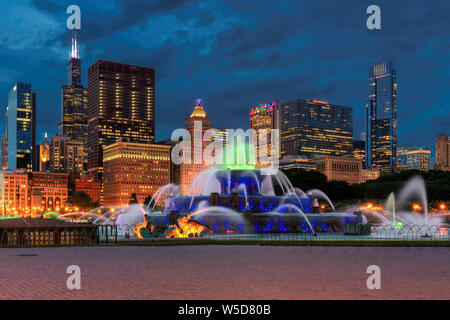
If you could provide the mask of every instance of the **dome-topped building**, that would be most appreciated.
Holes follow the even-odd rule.
[[[201,99],[197,99],[196,101],[196,105],[194,110],[191,114],[189,118],[207,118],[207,115],[204,109],[203,108],[203,103]]]
[[[191,159],[190,163],[181,163],[179,169],[179,180],[176,178],[176,182],[181,185],[181,190],[183,194],[187,195],[189,186],[193,183],[193,180],[197,174],[209,167],[205,162],[203,158],[203,152],[207,145],[211,143],[210,141],[203,141],[203,137],[206,131],[212,128],[210,121],[204,109],[202,100],[197,98],[195,107],[191,115],[186,120],[185,124],[191,138],[191,146],[190,155]],[[199,141],[193,141],[196,139],[202,139]],[[199,133],[195,131],[199,129]]]

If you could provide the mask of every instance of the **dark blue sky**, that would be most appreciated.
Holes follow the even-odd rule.
[[[4,114],[8,93],[16,81],[30,82],[38,97],[38,142],[42,139],[45,130],[51,135],[56,133],[61,114],[61,86],[66,83],[66,66],[70,45],[70,32],[66,28],[66,7],[71,4],[80,5],[82,13],[82,29],[79,35],[81,45],[80,50],[83,66],[83,83],[87,87],[87,67],[98,59],[103,59],[156,68],[156,118],[158,140],[168,138],[173,129],[184,126],[184,120],[192,110],[195,98],[202,98],[213,126],[227,128],[245,128],[249,126],[248,114],[250,107],[275,100],[286,101],[298,98],[315,98],[353,107],[354,113],[354,134],[357,138],[364,129],[368,67],[375,62],[391,60],[398,71],[398,95],[399,145],[427,145],[434,148],[435,137],[439,132],[450,133],[450,1],[434,0],[382,1],[366,0],[248,1],[129,0],[99,1],[2,0],[0,6],[0,111]],[[374,3],[381,7],[382,30],[368,30],[366,26],[366,7]],[[2,115],[0,129],[4,133],[4,119]]]

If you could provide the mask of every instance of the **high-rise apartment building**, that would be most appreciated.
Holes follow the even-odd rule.
[[[103,171],[103,205],[119,205],[123,206],[128,205],[132,194],[135,192],[138,202],[142,204],[147,196],[153,196],[158,189],[166,184],[170,183],[170,145],[133,143],[129,142],[118,142],[104,147],[103,154],[104,173]]]
[[[437,136],[435,147],[436,156],[434,168],[438,170],[449,170],[450,172],[450,140],[449,136],[444,134],[441,134]]]
[[[57,135],[52,137],[50,144],[50,169],[52,172],[63,173],[80,173],[83,171],[84,151],[84,145],[81,141],[75,140],[71,140],[69,137]]]
[[[409,169],[415,169],[423,171],[427,171],[430,170],[431,154],[431,150],[427,147],[423,147],[419,148],[411,148],[407,152],[407,164]]]
[[[10,92],[8,98],[8,109],[7,126],[8,130],[7,134],[8,140],[8,167],[12,169],[24,169],[28,171],[32,170],[36,164],[35,154],[36,156],[36,96],[31,89],[31,84],[23,83],[16,83]]]
[[[99,60],[88,68],[88,175],[96,180],[101,180],[103,169],[103,147],[119,141],[120,138],[127,138],[130,142],[141,143],[153,143],[155,138],[155,70],[151,68]]]
[[[257,159],[261,159],[261,157],[267,157],[269,160],[272,155],[272,130],[275,129],[279,130],[280,123],[279,118],[280,102],[275,101],[270,104],[266,104],[251,108],[250,113],[250,128],[255,129],[257,135],[258,143],[256,147],[256,153]],[[279,154],[280,150],[280,141],[278,136],[277,140],[278,144],[275,149]],[[266,164],[260,161],[260,165],[264,166]]]
[[[375,65],[369,68],[369,98],[366,107],[366,163],[368,167],[374,166],[379,168],[382,173],[390,173],[395,171],[397,147],[397,76],[396,71],[393,67],[391,62],[385,62]]]
[[[353,154],[353,120],[351,107],[334,105],[330,104],[326,101],[307,99],[308,100],[300,99],[281,104],[279,119],[280,119],[281,153],[283,157],[289,155],[304,155],[312,158],[320,156],[340,156]]]

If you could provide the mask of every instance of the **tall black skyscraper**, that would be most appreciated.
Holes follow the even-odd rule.
[[[367,111],[366,116],[366,163],[368,167],[374,166],[380,169],[381,173],[389,173],[395,170],[396,163],[397,143],[397,82],[396,71],[393,67],[391,62],[384,62],[376,65],[369,68],[369,99],[366,107]]]
[[[68,64],[67,63],[68,79],[68,85],[64,85],[62,88],[62,119],[59,128],[60,134],[69,137],[70,139],[83,142],[86,155],[85,162],[87,165],[87,151],[86,147],[87,141],[87,107],[88,91],[82,86],[81,79],[81,62],[79,55],[76,34],[72,38],[72,47]]]
[[[25,83],[16,83],[10,92],[8,98],[8,112],[7,123],[8,155],[8,167],[12,169],[25,169],[29,171],[35,170],[37,165],[35,156],[36,144],[36,94],[31,92],[31,84]]]
[[[117,142],[122,138],[127,138],[130,142],[147,143],[154,143],[155,135],[155,69],[102,60],[98,60],[88,68],[88,89],[89,93],[88,104],[88,175],[97,180],[102,180],[103,164],[103,146]]]

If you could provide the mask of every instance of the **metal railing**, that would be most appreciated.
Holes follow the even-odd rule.
[[[390,225],[380,226],[372,226],[369,234],[365,235],[350,235],[334,230],[319,230],[314,233],[310,231],[298,232],[257,232],[246,230],[239,230],[238,226],[232,225],[228,225],[226,229],[221,232],[199,232],[198,227],[186,228],[181,237],[167,238],[162,234],[158,237],[147,237],[143,239],[138,238],[133,231],[134,225],[122,225],[117,227],[117,242],[135,241],[174,240],[192,240],[197,239],[220,240],[230,240],[283,241],[308,240],[312,241],[329,240],[363,241],[380,240],[438,241],[446,240],[450,240],[450,227],[446,225],[404,225],[402,229],[398,229]]]
[[[36,229],[32,228],[26,229],[6,229],[0,230],[0,247],[31,247],[54,246],[64,246],[87,245],[99,245],[99,234],[97,228],[65,229],[41,229],[43,228]]]
[[[87,229],[63,229],[59,230],[49,229],[40,229],[0,230],[0,247],[34,246],[38,247],[47,246],[105,245],[113,245],[119,243],[136,243],[150,241],[211,240],[230,241],[262,241],[266,242],[277,241],[331,241],[335,240],[356,241],[381,241],[385,240],[422,241],[450,241],[450,227],[446,225],[406,225],[401,229],[397,229],[392,226],[372,226],[369,235],[350,235],[340,232],[319,230],[313,234],[310,230],[302,232],[252,232],[248,230],[239,230],[239,226],[230,224],[218,232],[199,231],[198,226],[185,228],[184,232],[178,237],[167,238],[163,232],[157,237],[151,237],[149,232],[145,238],[138,238],[133,230],[136,225],[101,225],[97,228]]]

